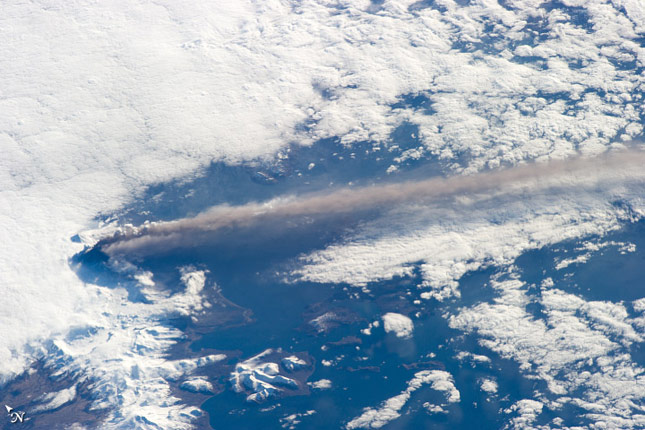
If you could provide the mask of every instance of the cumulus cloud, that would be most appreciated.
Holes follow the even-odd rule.
[[[382,317],[384,325],[384,329],[386,333],[394,333],[397,337],[402,338],[410,338],[412,335],[414,327],[412,320],[408,317],[404,315],[390,312],[383,315]]]
[[[332,381],[328,379],[320,379],[320,380],[308,383],[309,386],[314,389],[321,390],[330,389],[332,386]]]
[[[498,384],[494,380],[486,378],[485,378],[480,381],[480,386],[481,390],[485,392],[490,394],[494,394],[497,393],[498,388]]]
[[[541,413],[544,406],[541,402],[529,399],[523,399],[513,404],[510,408],[505,409],[504,412],[508,414],[516,414],[512,419],[513,427],[520,429],[529,429],[534,428],[532,425],[537,418]]]
[[[92,389],[107,405],[125,409],[107,419],[113,428],[135,428],[146,420],[164,428],[185,428],[182,405],[168,399],[164,377],[145,367],[135,385],[149,407],[128,409],[134,394],[115,396],[116,385],[132,387],[131,375],[143,359],[138,350],[142,342],[154,351],[155,364],[164,364],[163,353],[182,335],[156,323],[175,309],[166,302],[149,307],[130,303],[124,291],[83,284],[69,266],[69,259],[84,247],[68,238],[97,226],[97,219],[136,199],[147,185],[194,174],[213,160],[235,163],[270,159],[291,142],[311,144],[324,137],[337,138],[347,145],[364,140],[386,145],[394,129],[405,121],[418,127],[419,149],[398,159],[421,153],[439,157],[456,170],[474,171],[539,158],[564,158],[578,150],[592,153],[642,134],[642,74],[633,72],[643,65],[645,53],[637,38],[644,32],[643,3],[627,0],[614,5],[598,0],[577,3],[588,15],[592,29],[582,29],[560,8],[542,8],[518,2],[503,7],[493,2],[472,2],[465,6],[446,0],[438,8],[427,2],[385,1],[377,5],[367,1],[224,1],[195,4],[184,0],[150,2],[118,0],[114,2],[15,2],[2,5],[0,19],[13,24],[0,26],[2,78],[0,108],[0,287],[4,301],[21,305],[5,308],[1,316],[0,379],[4,383],[24,371],[36,358],[71,360],[98,383]],[[466,247],[485,260],[505,261],[530,246],[542,243],[552,225],[564,237],[605,230],[614,223],[611,214],[581,204],[574,209],[590,209],[592,219],[565,214],[577,229],[542,210],[535,221],[512,222],[509,233],[513,238],[494,248],[472,240],[455,226],[452,240],[447,229],[440,232],[442,250],[461,243],[462,256],[447,255],[438,265],[426,264],[425,276],[437,285],[466,271]],[[325,253],[301,274],[321,281],[323,265],[330,278],[364,282],[408,271],[402,252],[421,258],[429,237],[409,233],[394,242],[409,244],[390,262],[378,261],[372,273],[363,266],[370,258],[353,259],[346,268]],[[96,327],[83,348],[67,339],[72,327]],[[425,96],[428,109],[399,104],[409,94]],[[500,231],[481,225],[474,232],[499,236]],[[500,37],[489,41],[490,27]],[[535,36],[535,24],[544,38]]]
[[[317,412],[314,410],[310,410],[300,413],[292,414],[284,417],[280,419],[281,425],[282,423],[282,428],[286,429],[293,430],[301,423],[303,417],[307,417],[312,415]]]
[[[536,399],[519,401],[505,412],[518,414],[511,420],[521,428],[528,428],[540,413],[544,404],[556,410],[568,403],[583,410],[579,415],[598,425],[613,427],[638,428],[644,423],[640,413],[643,394],[640,388],[645,381],[642,368],[633,362],[628,351],[631,344],[642,341],[642,335],[635,330],[636,321],[631,320],[623,304],[606,302],[590,301],[551,287],[543,287],[539,301],[546,319],[538,319],[527,312],[526,307],[530,300],[523,283],[511,273],[509,280],[492,280],[491,284],[498,294],[493,303],[484,303],[463,309],[448,318],[452,328],[478,334],[480,344],[506,358],[515,360],[526,377],[543,380],[547,386],[547,392],[537,392]]]
[[[460,401],[460,394],[455,385],[451,374],[445,371],[437,370],[428,370],[417,372],[414,376],[408,383],[407,389],[400,394],[385,401],[377,408],[366,408],[362,414],[349,422],[346,427],[347,429],[372,428],[380,428],[401,416],[400,412],[408,401],[413,393],[425,384],[429,384],[432,389],[443,392],[448,403],[456,403]]]

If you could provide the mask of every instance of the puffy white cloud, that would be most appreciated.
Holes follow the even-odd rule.
[[[291,430],[295,429],[301,422],[303,417],[311,416],[317,412],[314,410],[309,410],[302,413],[291,414],[280,419],[283,428]]]
[[[643,424],[641,412],[642,390],[638,389],[645,381],[643,377],[644,371],[631,360],[628,347],[634,342],[642,342],[642,335],[634,329],[635,321],[631,321],[623,304],[589,301],[551,287],[543,287],[539,301],[546,319],[537,319],[525,310],[529,300],[524,283],[514,278],[511,272],[511,279],[491,282],[498,294],[493,303],[484,303],[464,309],[449,318],[451,327],[475,333],[480,337],[480,344],[507,358],[515,360],[526,377],[545,380],[549,391],[539,393],[536,400],[521,401],[507,411],[520,414],[512,420],[521,428],[532,423],[545,403],[555,410],[568,403],[578,406],[585,412],[580,414],[598,425],[637,428]]]
[[[408,317],[404,315],[390,312],[383,315],[382,317],[384,325],[384,330],[388,333],[394,333],[397,337],[402,338],[410,338],[412,335],[414,327],[412,320]]]
[[[541,402],[529,399],[522,399],[515,403],[509,408],[505,409],[504,412],[508,414],[514,414],[516,415],[512,418],[513,428],[522,429],[529,429],[534,428],[532,425],[533,423],[541,413],[544,406]]]
[[[456,356],[457,359],[462,360],[468,360],[474,363],[490,364],[492,360],[488,357],[484,355],[469,353],[470,352],[460,351]]]
[[[366,408],[362,414],[349,422],[346,427],[347,429],[368,428],[380,428],[392,421],[400,417],[400,412],[411,397],[412,393],[420,388],[423,384],[429,384],[432,389],[443,392],[448,403],[456,403],[460,401],[460,394],[455,385],[451,374],[445,371],[437,370],[424,370],[426,371],[417,372],[414,376],[408,383],[407,389],[400,394],[385,401],[377,408]]]
[[[308,383],[308,384],[311,388],[319,390],[330,389],[332,386],[332,381],[327,379],[320,379],[320,380]]]
[[[125,410],[111,416],[113,427],[134,428],[139,422],[127,406],[140,398],[150,402],[137,413],[165,428],[189,426],[157,373],[142,364],[138,346],[152,350],[155,364],[163,364],[163,352],[182,335],[156,323],[173,310],[168,301],[131,305],[123,291],[83,284],[69,267],[69,259],[84,246],[69,239],[77,233],[97,227],[96,218],[112,212],[136,198],[147,185],[194,174],[214,159],[233,163],[271,157],[291,142],[310,144],[320,138],[338,136],[346,145],[361,140],[387,141],[393,129],[405,120],[418,126],[423,151],[456,163],[456,170],[475,170],[534,158],[565,157],[578,148],[590,152],[602,150],[614,140],[630,140],[642,133],[642,76],[619,64],[630,61],[644,65],[645,51],[634,39],[643,31],[643,5],[637,1],[624,1],[615,6],[598,0],[581,2],[594,25],[590,32],[576,26],[563,11],[539,9],[532,3],[515,2],[508,9],[489,2],[473,2],[464,8],[446,0],[442,10],[416,6],[410,1],[387,1],[377,6],[368,1],[219,1],[198,4],[184,0],[150,2],[120,0],[109,2],[6,2],[0,14],[0,61],[3,78],[0,84],[0,288],[4,302],[21,304],[5,308],[0,318],[3,331],[0,345],[1,381],[8,380],[25,370],[33,359],[60,352],[101,382],[93,387],[106,403]],[[332,277],[358,283],[410,272],[409,262],[424,260],[424,276],[440,298],[454,293],[454,279],[485,261],[507,261],[526,248],[551,242],[555,236],[570,237],[615,226],[615,212],[579,201],[578,205],[566,203],[563,216],[542,209],[534,219],[514,220],[507,229],[469,218],[466,230],[458,226],[421,228],[399,237],[381,238],[373,257],[355,243],[346,267],[335,260],[325,267]],[[413,107],[390,108],[404,94],[424,93],[432,106],[433,116]],[[88,339],[70,341],[66,338],[72,327],[97,328]],[[541,18],[546,36],[540,41],[526,23],[532,18]],[[122,385],[130,388],[131,371],[143,379],[123,397],[110,394]],[[184,295],[181,309],[195,309],[200,304]],[[527,54],[544,59],[533,64],[520,61]],[[307,268],[307,277],[323,280],[317,269]],[[509,234],[507,241],[486,242],[503,234]]]
[[[485,392],[491,394],[493,394],[497,393],[498,389],[498,384],[494,380],[486,378],[485,378],[480,381],[480,386],[481,390]]]

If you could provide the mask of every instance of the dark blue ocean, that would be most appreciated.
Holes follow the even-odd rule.
[[[199,425],[204,428],[228,429],[289,428],[286,416],[312,411],[316,413],[298,418],[301,428],[316,429],[341,428],[368,407],[374,407],[405,390],[410,379],[421,370],[446,370],[453,376],[462,401],[444,406],[446,413],[427,413],[422,404],[445,404],[442,394],[425,386],[414,392],[398,418],[383,428],[500,429],[509,419],[499,411],[538,392],[547,392],[545,382],[524,376],[516,364],[481,346],[475,336],[450,329],[446,317],[457,313],[461,307],[493,301],[496,294],[489,282],[502,269],[491,267],[466,274],[460,281],[461,298],[444,301],[422,300],[419,305],[419,274],[368,285],[369,292],[347,285],[301,283],[288,274],[299,265],[298,257],[337,242],[358,223],[375,214],[369,213],[329,217],[305,222],[232,228],[205,242],[177,249],[161,250],[154,255],[135,259],[136,266],[153,273],[155,282],[170,291],[181,291],[180,267],[189,266],[208,271],[206,295],[215,303],[221,303],[196,321],[174,315],[166,322],[183,330],[188,337],[172,351],[172,359],[221,352],[229,357],[207,375],[219,393],[209,396],[186,396],[187,401],[198,401],[205,414]],[[376,150],[368,143],[348,149],[334,141],[325,141],[311,148],[292,148],[285,159],[272,165],[229,166],[216,163],[194,181],[152,187],[144,198],[118,214],[121,220],[137,224],[147,220],[167,220],[192,215],[212,205],[224,203],[235,204],[265,200],[275,196],[336,187],[433,176],[445,173],[438,161],[429,159],[404,164],[396,175],[382,174],[398,151]],[[630,301],[642,297],[642,269],[645,265],[645,222],[634,222],[604,237],[589,237],[584,239],[635,243],[637,252],[621,253],[618,247],[608,247],[593,254],[587,264],[574,265],[566,270],[555,270],[554,262],[575,254],[582,240],[570,241],[525,253],[514,262],[530,297],[537,299],[529,307],[535,318],[541,318],[537,285],[550,276],[560,288],[589,300]],[[290,375],[299,382],[300,390],[288,390],[261,403],[246,402],[246,393],[235,393],[228,379],[236,364],[268,349],[281,350],[281,356],[295,354],[309,363],[304,371]],[[108,285],[120,284],[119,274],[110,271],[99,248],[76,256],[79,277]],[[360,331],[389,311],[414,316],[414,336],[405,340],[376,327],[368,337]],[[560,416],[569,425],[587,424],[576,407],[568,406],[555,411],[545,408],[534,424],[545,424]],[[482,378],[496,380],[499,394],[491,396],[478,388]],[[398,140],[414,148],[414,126],[403,126]],[[489,363],[457,358],[461,351],[490,357]],[[307,384],[326,378],[332,382],[331,389],[313,389]],[[631,350],[635,363],[645,364],[642,346],[636,345]],[[331,315],[322,326],[314,321],[322,315]],[[136,288],[132,288],[131,300],[138,300]]]

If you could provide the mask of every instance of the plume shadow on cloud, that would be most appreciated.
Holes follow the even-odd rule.
[[[308,223],[353,222],[364,217],[369,217],[399,205],[419,204],[423,205],[440,204],[460,197],[474,199],[502,195],[530,193],[534,190],[552,189],[555,199],[559,189],[583,188],[592,189],[602,184],[620,183],[644,179],[645,152],[633,149],[614,152],[595,157],[577,157],[564,160],[529,164],[517,167],[465,176],[442,177],[353,188],[340,188],[330,192],[281,197],[263,203],[253,202],[236,206],[221,205],[215,206],[195,216],[166,222],[148,223],[138,227],[129,227],[96,244],[103,252],[111,256],[120,255],[144,256],[162,253],[174,248],[195,246],[211,240],[233,229],[253,229],[257,234],[278,238],[282,232]]]

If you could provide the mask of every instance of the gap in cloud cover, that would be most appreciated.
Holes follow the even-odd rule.
[[[195,177],[152,185],[134,201],[117,212],[102,215],[102,219],[118,219],[119,224],[129,223],[140,224],[147,220],[154,221],[176,219],[196,214],[214,205],[221,204],[237,205],[255,201],[267,200],[285,193],[309,192],[345,186],[364,186],[376,182],[385,182],[438,175],[446,172],[446,165],[426,151],[419,139],[418,126],[405,123],[396,128],[392,133],[388,142],[365,141],[348,145],[342,144],[338,138],[323,139],[309,146],[291,145],[279,152],[275,159],[234,164],[219,161],[211,163]],[[412,105],[422,104],[418,97],[412,97]]]
[[[568,240],[558,244],[527,252],[516,260],[516,264],[523,273],[528,282],[539,284],[542,277],[542,270],[549,269],[552,281],[561,288],[591,301],[629,302],[643,297],[645,283],[640,272],[643,267],[645,255],[645,221],[641,220],[633,223],[626,223],[617,231],[605,236],[592,235],[581,245],[579,240]],[[563,262],[571,262],[564,266]]]
[[[265,198],[287,190],[322,188],[350,182],[361,184],[386,178],[424,176],[441,168],[431,155],[411,153],[418,150],[417,129],[409,124],[396,129],[389,144],[365,142],[350,146],[342,144],[335,138],[322,141],[311,147],[292,147],[279,154],[275,163],[250,163],[238,166],[214,162],[203,177],[152,186],[137,204],[111,215],[103,214],[103,219],[125,221],[149,219],[165,219],[197,211],[213,202],[237,202],[259,196]],[[296,246],[285,254],[271,254],[270,258],[262,258],[265,264],[275,263],[275,258],[294,258],[301,253],[310,252],[338,240],[347,229],[362,219],[351,216],[313,221],[303,224],[298,221],[286,228],[277,224],[267,230],[275,230],[268,235],[264,229],[232,231],[220,243],[237,243],[241,245],[217,250],[217,241],[210,244],[210,252],[226,256],[224,264],[241,261],[253,254],[253,248],[263,249],[272,240],[298,236],[298,240],[290,239]],[[82,281],[127,291],[128,302],[156,306],[136,277],[142,270],[119,261],[110,261],[96,249],[74,256],[72,264]],[[253,315],[218,293],[207,289],[202,296],[213,304],[207,313],[200,314],[197,323],[186,317],[177,315],[171,311],[162,319],[163,323],[181,329],[190,339],[200,333],[227,327],[248,325],[253,319]],[[154,292],[164,294],[180,294],[182,288],[178,270],[165,271],[159,268],[151,279],[155,282]],[[171,358],[178,359],[197,356],[213,348],[195,352],[179,344],[169,349]],[[189,404],[194,404],[196,397],[175,388],[171,382],[170,387],[174,396],[184,399]],[[170,267],[176,268],[180,262],[171,259]],[[399,167],[390,174],[386,169],[393,165]],[[225,350],[228,355],[236,356],[236,350]],[[181,261],[193,265],[192,257]],[[288,261],[285,270],[294,263]],[[309,234],[314,240],[304,239]],[[220,382],[218,386],[223,387],[226,383]]]
[[[85,258],[93,253],[100,256],[99,248],[78,256],[77,263],[88,263],[87,279],[97,281],[90,274],[102,265],[104,270],[117,270],[117,275],[125,276],[124,286],[128,281],[135,289],[143,287],[132,281],[133,275],[143,272],[151,273],[151,280],[156,283],[157,293],[175,295],[181,292],[180,272],[176,268],[193,265],[210,271],[209,282],[214,282],[224,290],[222,296],[206,290],[203,297],[215,304],[224,297],[244,309],[254,309],[249,319],[243,319],[244,311],[233,317],[218,312],[214,318],[208,316],[209,311],[192,315],[196,319],[184,317],[174,320],[172,311],[166,313],[162,321],[181,330],[192,341],[196,341],[194,350],[173,350],[179,355],[168,358],[176,360],[214,350],[224,352],[230,357],[235,356],[234,350],[246,341],[240,359],[247,358],[266,347],[283,347],[280,343],[290,343],[293,330],[307,324],[302,315],[285,315],[281,309],[303,309],[310,300],[323,301],[333,314],[340,303],[353,309],[354,305],[343,304],[347,297],[357,297],[343,289],[343,285],[317,285],[305,282],[293,282],[281,285],[287,277],[302,264],[296,259],[302,255],[311,255],[334,246],[351,244],[353,232],[366,228],[361,224],[375,222],[360,212],[351,216],[338,216],[311,220],[293,219],[273,220],[269,223],[227,228],[222,234],[177,253],[172,249],[156,252],[154,257],[138,257],[133,260],[137,265],[136,271],[118,271],[123,266],[110,264],[108,258]],[[471,211],[470,217],[477,219],[481,212],[487,212],[499,226],[518,217],[516,210],[526,204],[530,210],[544,199],[552,205],[558,202],[550,188],[537,188],[538,193],[530,186],[523,190],[520,186],[516,193],[502,193],[489,199],[484,195],[482,206],[475,200],[471,202],[454,202],[443,209],[452,208],[453,212],[439,222],[451,222],[461,218],[468,226],[468,219],[463,219],[464,211]],[[429,220],[422,206],[411,211],[421,209],[421,218],[409,217],[410,223],[404,212],[398,214],[394,211],[376,222],[387,222],[389,226],[380,232],[396,236],[407,231],[403,226],[413,230]],[[409,303],[414,298],[419,299],[418,280],[411,285],[416,290],[406,301],[410,308],[394,306],[400,296],[395,293],[374,300],[382,303],[377,312],[392,311],[412,313],[417,305]],[[357,321],[379,318],[371,313],[362,315],[354,309],[359,318],[340,319],[341,337],[334,330],[335,342],[356,334],[358,330]],[[412,347],[387,337],[382,344],[389,352],[399,357],[418,358],[415,352],[418,342]],[[231,408],[240,399],[229,392],[225,392],[214,401],[218,406],[208,411],[218,415],[222,414],[220,407]],[[599,186],[601,199],[604,184],[600,181],[584,193],[589,200],[585,204],[597,204],[599,197],[594,186]],[[573,192],[581,194],[567,179],[555,187],[566,197]],[[617,184],[621,187],[624,172],[628,182],[640,183],[638,175],[630,176],[630,169],[622,168],[617,176]],[[221,390],[226,390],[225,366],[212,374]],[[318,350],[319,345],[313,345],[302,340],[296,351]],[[233,321],[232,326],[212,324],[220,316]],[[256,324],[258,338],[242,341]],[[210,341],[199,341],[201,335],[213,329]],[[613,171],[617,166],[609,162],[610,182],[615,180]],[[347,405],[347,412],[357,416],[356,405]],[[442,366],[453,358],[443,355]],[[426,333],[415,323],[415,332]],[[383,365],[375,356],[375,368]],[[346,365],[348,369],[358,367],[354,362]],[[450,419],[456,419],[462,414],[454,412]],[[518,199],[529,194],[528,202]],[[231,339],[221,332],[229,330]],[[409,379],[409,375],[401,375],[400,380]],[[381,393],[382,400],[391,394]],[[293,288],[298,288],[298,294],[294,294]],[[326,314],[322,311],[316,318]],[[436,331],[437,322],[432,324]],[[466,350],[473,350],[472,344]],[[498,206],[502,208],[488,211]],[[295,277],[299,281],[307,279]],[[179,393],[177,398],[185,398]],[[549,172],[548,164],[544,171]],[[250,304],[248,296],[253,297]],[[315,375],[319,377],[332,375]]]
[[[355,187],[336,187],[327,192],[309,193],[278,198],[265,202],[251,202],[237,206],[222,205],[214,206],[194,216],[163,222],[145,223],[137,227],[126,226],[110,235],[100,236],[98,246],[109,255],[155,253],[168,247],[189,247],[198,241],[203,241],[227,228],[283,220],[311,219],[346,215],[385,211],[389,209],[417,205],[437,208],[451,200],[484,200],[501,196],[509,198],[532,192],[543,195],[553,194],[552,200],[577,188],[589,193],[597,189],[609,190],[626,186],[634,187],[643,181],[642,163],[645,159],[643,151],[638,148],[625,151],[616,151],[597,157],[576,157],[568,160],[539,163],[466,176],[436,177]]]
[[[315,378],[328,377],[336,383],[363,387],[355,393],[361,400],[341,407],[334,401],[320,414],[310,417],[312,423],[325,423],[332,417],[359,416],[362,407],[374,406],[401,391],[401,387],[384,390],[377,389],[380,375],[359,376],[380,369],[400,381],[409,380],[415,366],[446,368],[455,376],[457,387],[470,387],[480,378],[495,376],[501,391],[514,394],[508,399],[492,401],[498,408],[472,409],[463,405],[446,407],[450,414],[445,418],[450,425],[467,425],[473,420],[483,420],[498,428],[494,413],[501,407],[511,408],[513,402],[532,397],[535,392],[548,393],[547,382],[528,378],[508,356],[489,358],[497,369],[502,368],[504,377],[484,369],[464,373],[451,352],[436,352],[445,339],[450,339],[451,348],[486,353],[477,343],[481,339],[473,335],[463,339],[458,332],[449,332],[443,317],[458,314],[456,307],[495,302],[495,289],[482,290],[476,273],[459,281],[477,292],[477,298],[466,292],[466,302],[450,301],[445,305],[433,300],[416,304],[421,292],[422,272],[413,277],[393,278],[390,285],[381,281],[366,285],[366,290],[344,288],[344,283],[319,285],[303,282],[282,282],[290,269],[297,265],[296,256],[320,249],[343,238],[347,220],[331,218],[331,222],[295,223],[285,228],[271,223],[230,229],[208,241],[180,252],[171,249],[137,260],[138,269],[150,272],[162,288],[180,284],[176,267],[195,264],[210,271],[209,278],[221,288],[222,296],[206,293],[207,300],[219,301],[224,297],[244,309],[253,311],[249,320],[240,319],[234,324],[209,327],[207,315],[195,314],[196,321],[173,322],[194,342],[190,354],[214,349],[227,351],[240,348],[240,361],[268,347],[292,346],[294,351],[310,351],[320,364],[324,359],[332,362],[345,352],[348,356],[351,345],[341,346],[363,326],[388,311],[405,314],[422,313],[415,320],[415,337],[410,344],[381,332],[374,337],[376,343],[369,353],[369,341],[361,339],[360,344],[371,358],[365,364],[344,358],[337,361],[345,373],[316,373]],[[225,418],[233,426],[247,420],[260,423],[272,417],[277,422],[280,416],[307,406],[307,401],[295,398],[280,399],[281,408],[268,413],[247,406],[245,412]],[[226,390],[226,369],[212,374],[224,391],[203,406],[214,416],[222,416],[226,411],[238,408],[243,398]],[[356,316],[339,318],[326,335],[329,339],[308,338],[304,329],[312,320],[328,313],[343,315],[340,309],[348,309]],[[517,195],[502,196],[502,204],[494,199],[481,207],[466,204],[446,219],[454,220],[462,210],[486,211],[502,205],[508,212],[500,212],[494,221],[502,225],[518,216],[515,208],[509,204]],[[578,409],[566,403],[557,412],[545,411],[534,422],[545,424],[557,417],[575,421]],[[400,223],[389,226],[388,234],[397,234],[397,228],[406,224],[406,218],[391,213],[384,221]],[[320,351],[320,343],[329,340],[340,344],[332,355]],[[474,402],[487,402],[484,393],[463,395]],[[401,363],[411,366],[396,369],[384,367],[386,362]],[[425,423],[429,416],[413,415],[410,422]],[[422,357],[430,351],[440,358],[434,362]],[[310,303],[319,304],[311,315],[305,312]],[[413,398],[407,410],[418,411],[417,401]],[[497,278],[497,268],[492,275],[484,270],[481,277]],[[540,312],[532,312],[535,319],[545,319]],[[591,190],[590,196],[594,202],[599,198]],[[563,187],[565,197],[569,191],[566,181]],[[200,318],[206,318],[205,327],[200,327]],[[364,387],[372,387],[369,393],[361,391]],[[418,226],[413,223],[409,227],[415,230]],[[249,337],[249,329],[257,335]],[[294,310],[285,314],[284,309]]]
[[[598,424],[636,429],[642,425],[642,418],[638,412],[643,400],[642,385],[643,347],[642,290],[639,275],[642,265],[634,266],[634,261],[643,261],[643,251],[631,242],[642,240],[645,224],[642,220],[604,235],[593,235],[575,240],[568,240],[540,250],[527,252],[509,266],[494,273],[480,286],[494,292],[493,297],[474,304],[461,307],[449,317],[451,327],[463,329],[467,334],[477,336],[480,346],[520,365],[520,373],[535,383],[533,392],[528,398],[542,405],[533,425],[546,424],[545,417],[560,419],[558,426],[590,426]],[[564,274],[558,267],[564,253],[575,260],[576,270]],[[597,254],[585,259],[575,258],[589,251]],[[460,282],[462,289],[468,287],[467,277]],[[596,273],[595,277],[584,276],[585,272]]]
[[[205,328],[201,318],[210,319],[211,307],[204,314],[198,313],[181,328],[188,337],[187,341],[194,341],[193,351],[199,354],[205,349],[241,350],[241,360],[269,347],[287,347],[296,351],[310,351],[316,358],[316,367],[329,356],[319,348],[327,340],[339,341],[338,349],[352,349],[353,343],[343,347],[342,339],[358,332],[357,325],[368,318],[377,319],[386,311],[409,312],[412,306],[407,299],[399,304],[398,294],[402,288],[413,288],[416,283],[403,280],[385,288],[392,296],[377,294],[379,305],[370,304],[371,298],[366,297],[359,302],[350,299],[350,293],[341,286],[285,283],[274,271],[282,266],[282,260],[289,260],[321,241],[322,231],[329,231],[328,226],[314,224],[283,231],[277,240],[264,240],[261,229],[237,229],[218,239],[183,252],[170,251],[138,262],[140,268],[154,274],[154,280],[172,285],[173,277],[177,283],[175,267],[188,263],[208,268],[211,274],[209,278],[216,282],[225,298],[252,311],[249,320],[230,326],[221,323],[200,334]],[[265,423],[272,418],[276,420],[288,410],[296,411],[301,399],[279,398],[281,406],[273,412],[259,412],[262,406],[244,405],[246,412],[228,413],[240,409],[244,403],[243,396],[234,394],[228,390],[207,403],[204,408],[211,413],[212,424],[228,423],[237,428],[254,423]],[[317,423],[326,423],[334,416],[335,427],[348,414],[354,414],[361,408],[357,405],[344,405],[335,400],[319,412],[327,412],[310,419]],[[331,325],[322,330],[330,336],[320,334],[311,321],[330,312],[337,317],[329,317]],[[388,348],[409,357],[409,352],[395,341]],[[365,384],[356,384],[357,396],[363,401],[370,400],[362,392]],[[371,385],[379,387],[380,375],[375,374]],[[346,370],[350,382],[356,378],[353,370]],[[391,360],[388,372],[395,372],[396,362]],[[361,367],[361,362],[350,363],[349,367]],[[204,295],[207,301],[213,297],[207,290]],[[223,376],[217,384],[226,386]],[[430,337],[423,340],[432,343]]]
[[[368,348],[368,356],[374,356],[366,363],[350,360],[342,365],[345,369],[341,375],[335,372],[323,374],[346,386],[354,387],[355,402],[344,404],[329,396],[320,404],[318,413],[309,422],[336,427],[345,417],[357,415],[361,408],[390,395],[382,386],[381,371],[404,381],[419,366],[416,362],[422,354],[434,350],[449,337],[445,321],[431,310],[437,303],[432,304],[427,311],[411,302],[419,296],[416,288],[420,281],[418,277],[405,277],[369,286],[370,293],[360,294],[361,298],[348,300],[356,294],[339,286],[288,282],[284,285],[282,277],[288,273],[298,255],[320,248],[343,237],[329,227],[340,228],[339,233],[352,224],[333,219],[331,224],[316,222],[276,229],[273,223],[245,228],[235,228],[205,243],[180,252],[171,249],[136,262],[141,270],[149,271],[161,287],[180,283],[175,267],[194,263],[210,270],[209,279],[215,281],[222,291],[222,296],[252,311],[251,319],[228,326],[223,324],[208,326],[208,319],[217,320],[225,315],[196,315],[196,321],[186,321],[180,327],[194,343],[193,349],[198,353],[204,348],[223,350],[241,349],[242,359],[265,348],[291,344],[297,349],[313,351],[318,363],[331,358],[328,353],[320,352],[320,343],[329,340],[340,343],[334,349],[336,354],[349,352],[354,345],[351,341],[345,347],[343,341],[357,335],[358,328],[370,320],[378,319],[387,312],[408,314],[420,310],[430,319],[414,326],[418,337],[413,343],[390,336],[379,342],[384,333],[374,334],[375,346]],[[265,423],[272,418],[276,420],[287,411],[298,411],[307,406],[307,400],[295,398],[280,399],[281,406],[273,412],[263,412],[247,407],[247,412],[231,415],[226,412],[239,409],[242,399],[228,390],[205,403],[204,407],[211,415],[214,424],[225,422],[237,427],[245,423]],[[309,338],[313,327],[310,321],[330,313],[339,316],[351,308],[351,313],[333,321],[324,338]],[[468,409],[467,420],[456,406],[451,406],[446,422],[457,424],[474,423],[483,416],[476,410]],[[425,360],[421,366],[440,368],[454,361],[448,352],[440,353],[441,361]],[[495,422],[490,409],[484,416],[490,422]],[[401,360],[412,367],[397,368]],[[476,350],[475,342],[471,341],[468,350]],[[449,364],[451,369],[458,369],[458,363]],[[214,296],[206,292],[207,301]],[[425,422],[421,416],[413,420]],[[77,262],[85,263],[82,255]],[[283,273],[273,273],[277,269],[282,269]],[[407,291],[413,295],[407,297],[403,293]],[[468,382],[458,379],[463,386]],[[284,309],[293,310],[285,315]],[[369,341],[361,340],[361,346]],[[295,332],[297,341],[292,341]]]
[[[189,293],[178,302],[143,303],[118,288],[104,289],[80,282],[66,263],[82,246],[66,239],[93,226],[93,220],[131,203],[146,187],[190,174],[215,159],[232,165],[258,158],[268,160],[289,142],[313,143],[338,137],[345,146],[367,141],[386,142],[400,124],[410,124],[425,149],[455,170],[477,171],[539,158],[562,158],[579,150],[593,153],[643,134],[643,5],[637,1],[614,3],[589,0],[569,10],[568,3],[484,2],[343,1],[298,1],[200,3],[179,1],[55,2],[7,2],[1,11],[3,47],[0,62],[3,72],[1,185],[2,285],[6,300],[22,306],[5,308],[2,318],[2,381],[22,372],[52,338],[62,342],[66,354],[89,373],[122,389],[120,398],[100,384],[94,392],[117,409],[106,421],[116,428],[144,427],[151,421],[164,428],[189,428],[193,411],[173,399],[164,384],[172,366],[162,355],[182,334],[156,322],[191,303]],[[337,247],[325,255],[329,262],[340,255],[344,264],[305,271],[312,279],[364,283],[407,272],[406,263],[429,258],[420,248],[463,252],[439,262],[457,269],[441,273],[422,263],[423,276],[452,280],[481,261],[506,263],[525,249],[553,242],[555,236],[574,237],[617,227],[617,220],[597,199],[566,198],[566,214],[549,213],[539,207],[535,223],[529,221],[531,210],[519,210],[521,221],[505,213],[492,221],[509,224],[508,229],[468,229],[476,223],[471,215],[464,229],[443,217],[447,230],[433,230],[442,243],[420,235],[388,236],[389,248],[373,233],[365,243],[374,256],[388,256],[387,261],[358,259]],[[159,203],[158,219],[174,219],[202,208],[194,199],[175,211],[170,204]],[[86,346],[67,344],[66,333],[81,325],[98,329]],[[392,107],[406,94],[427,94],[431,107]],[[414,161],[419,148],[406,148],[397,158]],[[256,179],[271,182],[272,172],[262,171]],[[237,198],[230,195],[213,197],[211,204]],[[481,243],[470,241],[474,233],[487,234]],[[505,235],[510,239],[501,244],[491,240]],[[469,245],[484,252],[469,253]]]

